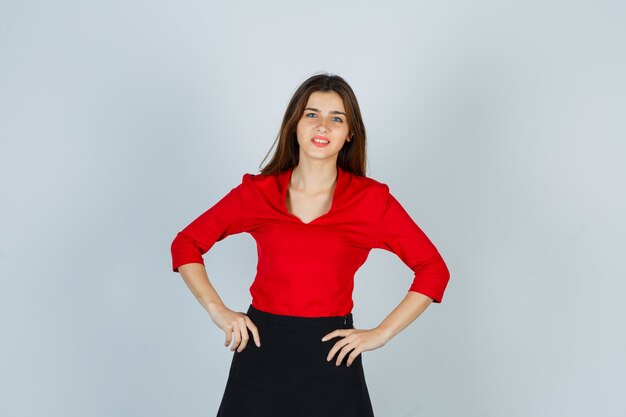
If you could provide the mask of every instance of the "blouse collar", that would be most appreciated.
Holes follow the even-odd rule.
[[[294,165],[281,173],[279,178],[281,204],[280,205],[285,213],[294,219],[304,224],[308,224],[316,222],[320,219],[332,214],[338,205],[346,183],[350,173],[344,170],[337,164],[337,175],[335,187],[333,192],[332,203],[328,212],[307,223],[302,222],[298,217],[292,214],[287,210],[286,199],[292,173],[295,167]]]

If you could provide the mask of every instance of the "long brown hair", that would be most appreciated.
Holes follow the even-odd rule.
[[[345,142],[337,157],[337,165],[343,169],[360,176],[366,176],[366,133],[357,99],[351,87],[341,76],[325,73],[321,73],[310,77],[299,86],[293,95],[288,105],[277,137],[272,146],[278,143],[275,153],[269,163],[261,170],[260,174],[267,175],[277,173],[299,165],[299,145],[297,140],[296,129],[309,97],[314,92],[319,91],[323,92],[334,91],[340,95],[346,110],[348,126],[351,133],[351,141]],[[271,147],[264,159],[269,155]]]

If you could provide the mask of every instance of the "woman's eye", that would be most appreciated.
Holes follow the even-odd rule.
[[[306,112],[305,117],[317,117],[317,114],[315,113],[307,113]],[[333,117],[332,119],[337,122],[341,123],[344,121],[339,117]]]

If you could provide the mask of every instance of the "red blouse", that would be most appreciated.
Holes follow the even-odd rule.
[[[274,175],[244,174],[240,183],[176,235],[171,245],[173,271],[178,273],[178,266],[189,263],[204,263],[202,256],[217,242],[230,235],[246,232],[252,235],[257,244],[258,260],[256,276],[249,290],[252,297],[252,305],[260,310],[276,314],[310,317],[339,316],[351,313],[353,306],[352,296],[355,273],[366,260],[371,249],[378,248],[394,252],[415,274],[409,289],[431,297],[437,303],[441,302],[449,277],[449,271],[437,249],[390,192],[388,186],[371,178],[358,176],[337,166],[337,179],[330,210],[306,224],[287,210],[286,197],[293,167]]]

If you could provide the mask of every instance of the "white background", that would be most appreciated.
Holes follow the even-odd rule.
[[[178,231],[238,184],[244,172],[256,173],[275,138],[289,98],[300,82],[324,70],[344,77],[356,91],[368,132],[368,175],[386,184],[442,253],[452,277],[442,303],[433,306],[383,348],[363,353],[365,373],[377,417],[446,417],[621,416],[626,415],[625,228],[626,5],[617,1],[445,1],[435,2],[291,1],[235,2],[183,1],[4,1],[0,2],[0,339],[0,414],[4,416],[215,416],[225,384],[232,353],[224,345],[224,336],[171,268],[170,243]],[[403,299],[413,274],[393,253],[374,249],[356,277],[354,318],[357,328],[375,327]],[[204,257],[212,281],[229,308],[247,310],[256,264],[256,246],[250,235],[240,233],[219,243]]]

